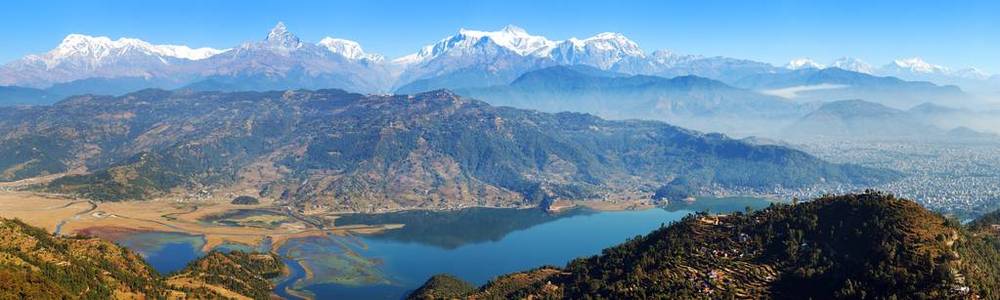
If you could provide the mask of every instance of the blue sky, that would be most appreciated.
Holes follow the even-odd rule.
[[[247,40],[260,40],[277,21],[284,21],[291,31],[308,41],[317,41],[325,35],[356,40],[368,51],[395,57],[407,54],[453,33],[460,28],[495,30],[507,24],[517,24],[530,32],[552,38],[585,37],[604,31],[622,32],[648,50],[667,49],[680,53],[731,56],[782,64],[796,57],[810,57],[822,63],[843,56],[857,57],[880,66],[895,58],[919,56],[930,62],[953,67],[974,66],[1000,74],[1000,1],[646,1],[385,1],[381,0],[347,1],[14,1],[0,3],[0,25],[5,43],[0,49],[0,62],[7,62],[27,54],[44,52],[56,46],[66,34],[73,33],[139,38],[152,42],[228,48]]]

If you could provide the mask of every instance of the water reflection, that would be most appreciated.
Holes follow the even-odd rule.
[[[471,208],[457,211],[409,211],[381,214],[350,214],[337,217],[335,224],[339,226],[362,224],[370,225],[385,224],[405,224],[404,228],[388,231],[371,237],[373,238],[416,243],[435,246],[447,249],[453,249],[468,244],[500,240],[513,231],[522,230],[541,224],[572,216],[591,214],[596,212],[581,208],[571,210],[557,214],[549,214],[540,209]]]

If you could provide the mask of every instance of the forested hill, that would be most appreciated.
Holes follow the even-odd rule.
[[[159,299],[163,298],[180,299],[225,299],[238,298],[269,299],[273,285],[268,279],[281,274],[282,267],[281,262],[274,254],[223,253],[213,252],[194,262],[177,274],[167,278],[157,273],[136,253],[106,241],[94,238],[74,238],[54,237],[42,229],[28,225],[20,221],[0,218],[0,299]]]
[[[443,90],[413,95],[359,95],[337,90],[233,93],[147,90],[119,97],[75,96],[52,106],[0,110],[0,154],[0,180],[13,180],[72,171],[79,174],[60,178],[42,189],[107,201],[146,199],[184,190],[209,190],[232,186],[259,191],[259,197],[340,211],[368,211],[399,208],[448,208],[464,206],[531,206],[552,199],[595,199],[626,196],[646,197],[670,182],[685,182],[700,188],[758,190],[807,187],[816,184],[872,184],[897,178],[896,172],[828,163],[800,151],[777,146],[752,145],[717,134],[704,134],[653,121],[610,121],[580,113],[548,113],[493,106]]]
[[[686,299],[770,298],[783,299],[998,299],[998,273],[1000,265],[996,236],[963,227],[954,221],[928,211],[912,201],[872,192],[861,194],[821,198],[795,205],[774,205],[761,211],[720,216],[694,214],[668,226],[603,251],[600,255],[575,260],[564,267],[548,267],[502,276],[477,289],[471,289],[447,276],[439,276],[410,296],[414,299],[439,298],[499,298]]]

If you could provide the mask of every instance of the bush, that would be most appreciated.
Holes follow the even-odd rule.
[[[233,204],[240,205],[255,205],[260,203],[258,199],[254,197],[250,196],[241,196],[234,198],[231,203]]]

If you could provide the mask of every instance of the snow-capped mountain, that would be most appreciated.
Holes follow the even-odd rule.
[[[198,79],[187,87],[198,90],[257,90],[303,88],[313,89],[326,88],[338,88],[352,91],[369,93],[384,92],[389,84],[385,67],[379,64],[381,55],[365,53],[357,42],[341,39],[327,38],[316,44],[304,42],[297,36],[289,31],[283,23],[279,22],[270,31],[263,41],[247,42],[236,48],[200,61],[181,72],[185,74],[196,74]]]
[[[606,70],[610,69],[623,60],[634,59],[644,59],[645,55],[640,47],[635,43],[620,33],[605,32],[586,39],[571,38],[558,44],[549,56],[559,64],[570,65],[578,64],[591,66]]]
[[[914,57],[912,58],[898,59],[884,66],[880,71],[887,74],[898,74],[902,75],[913,74],[940,75],[945,75],[951,72],[949,69],[942,66],[931,64],[918,57]]]
[[[842,57],[832,62],[830,66],[845,70],[861,73],[868,74],[874,74],[875,70],[873,66],[862,60],[854,58],[848,57]]]
[[[892,76],[907,80],[928,81],[940,84],[953,85],[957,85],[968,91],[983,95],[989,98],[998,98],[998,90],[996,82],[990,80],[992,75],[973,67],[971,68],[954,69],[947,67],[930,63],[918,57],[898,59],[876,70],[877,75]]]
[[[324,47],[331,52],[339,54],[351,60],[365,60],[374,63],[379,63],[385,60],[384,56],[379,54],[367,53],[364,51],[360,44],[354,41],[329,37],[325,37],[316,44],[323,47]]]
[[[200,60],[225,51],[206,47],[195,49],[186,46],[176,45],[154,45],[138,39],[128,38],[122,38],[115,40],[102,36],[96,37],[79,34],[69,34],[58,47],[39,59],[43,60],[51,67],[69,59],[86,58],[97,64],[112,57],[125,55],[132,51],[137,51],[143,54],[192,60]]]
[[[424,63],[444,55],[456,56],[472,54],[478,54],[478,49],[490,47],[497,47],[521,56],[546,57],[556,43],[544,37],[529,34],[523,29],[514,25],[509,25],[500,30],[491,32],[475,30],[460,29],[458,34],[445,38],[436,43],[421,48],[418,52],[395,59],[393,63],[403,65],[411,65]]]
[[[0,68],[0,85],[20,85],[36,87],[46,87],[52,84],[90,78],[136,77],[147,78],[162,76],[173,66],[205,59],[226,51],[212,48],[193,48],[177,45],[155,45],[142,40],[130,38],[122,38],[115,40],[101,36],[97,37],[79,34],[69,34],[55,49],[40,55],[29,55],[21,59],[7,64]]]
[[[790,70],[811,69],[824,69],[825,66],[814,61],[808,58],[797,58],[799,59],[794,59],[790,61],[786,64],[785,68]]]
[[[290,52],[301,48],[303,44],[297,36],[288,31],[286,25],[282,22],[278,22],[271,30],[268,34],[264,44],[270,48],[276,50],[286,51]]]
[[[738,84],[757,75],[793,73],[806,70],[821,70],[828,67],[806,58],[796,59],[783,66],[745,59],[678,54],[663,50],[647,53],[635,42],[620,33],[601,33],[588,38],[556,40],[530,33],[520,27],[509,25],[497,31],[487,31],[463,29],[412,54],[390,60],[378,54],[366,52],[358,42],[327,36],[315,43],[303,41],[279,21],[262,40],[245,42],[230,49],[195,48],[179,45],[159,45],[132,38],[113,39],[75,34],[68,35],[56,48],[44,54],[30,55],[0,67],[0,84],[45,88],[55,85],[68,93],[101,92],[147,87],[237,90],[241,89],[340,88],[356,92],[413,92],[441,88],[453,89],[507,84],[524,73],[556,65],[584,65],[611,72],[669,77],[693,75],[715,79],[730,84]],[[840,58],[829,66],[857,73],[977,87],[987,90],[996,85],[997,77],[973,68],[954,71],[916,58],[897,60],[885,67],[877,68],[855,58]],[[105,89],[88,89],[88,85],[102,84]]]
[[[434,44],[426,46],[416,53],[393,60],[394,64],[405,69],[396,83],[402,91],[423,90],[439,87],[466,87],[504,84],[526,72],[553,65],[586,65],[605,70],[616,69],[621,64],[636,64],[637,60],[645,59],[645,55],[639,45],[619,33],[603,33],[584,39],[571,38],[566,40],[556,41],[529,33],[518,26],[509,25],[497,31],[461,30],[455,35],[445,38]]]
[[[391,61],[395,67],[402,70],[397,78],[394,90],[405,91],[420,91],[441,88],[454,88],[478,86],[486,86],[506,83],[527,71],[554,64],[549,57],[549,53],[556,43],[543,37],[532,35],[517,26],[507,26],[500,30],[493,32],[462,29],[456,34],[445,38],[436,43],[423,47],[416,53],[401,57]]]
[[[268,32],[264,41],[246,42],[232,49],[194,48],[178,45],[156,45],[138,39],[124,38],[113,40],[107,37],[95,37],[78,34],[70,34],[54,49],[42,55],[31,55],[3,66],[0,70],[0,85],[14,85],[34,87],[46,87],[87,79],[100,79],[101,84],[110,85],[127,81],[131,85],[145,85],[151,87],[178,87],[188,83],[205,88],[234,89],[257,85],[261,88],[307,87],[318,88],[343,88],[355,91],[378,92],[387,90],[390,84],[381,55],[367,53],[354,41],[327,37],[315,44],[304,42],[280,22]],[[249,83],[236,84],[243,79]]]

